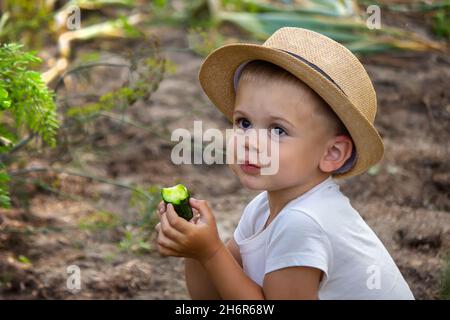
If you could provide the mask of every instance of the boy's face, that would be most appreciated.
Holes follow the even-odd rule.
[[[333,134],[331,130],[324,119],[314,113],[314,104],[319,102],[308,87],[287,82],[280,82],[276,83],[268,82],[262,84],[242,79],[239,83],[233,117],[233,128],[240,128],[245,131],[249,129],[269,129],[268,138],[272,139],[274,135],[278,135],[279,164],[277,173],[270,175],[261,175],[260,170],[236,163],[236,157],[230,166],[245,187],[257,190],[277,190],[297,186],[328,175],[319,169],[319,162],[326,152]],[[253,148],[258,152],[269,152],[261,150],[262,146],[256,140],[245,144],[245,156],[248,160],[249,148]],[[235,154],[237,153],[236,144],[234,144]]]

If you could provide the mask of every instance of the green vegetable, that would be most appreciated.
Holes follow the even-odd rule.
[[[192,209],[189,204],[189,199],[190,195],[188,190],[183,184],[178,184],[178,185],[171,187],[161,189],[161,195],[163,200],[166,204],[171,203],[174,207],[174,208],[178,215],[188,221],[192,219],[193,215]]]

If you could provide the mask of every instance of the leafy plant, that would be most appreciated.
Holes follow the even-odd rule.
[[[9,191],[9,185],[8,185],[10,178],[9,176],[4,169],[5,168],[1,168],[0,175],[0,206],[3,207],[9,207],[10,205],[10,199],[8,189]]]
[[[198,27],[211,29],[211,34],[218,33],[230,29],[229,26],[236,27],[242,31],[248,36],[258,41],[264,41],[279,28],[288,26],[304,28],[316,31],[344,44],[348,48],[354,52],[361,53],[374,53],[382,51],[405,50],[425,51],[432,50],[441,50],[445,47],[440,43],[422,37],[415,33],[398,28],[384,26],[380,29],[372,30],[367,27],[366,21],[367,17],[363,11],[358,8],[359,2],[355,0],[307,0],[303,1],[237,0],[194,0],[185,7],[184,15],[172,14],[163,18],[172,22],[176,18],[195,31]],[[194,51],[203,55],[211,51],[210,47],[222,45],[224,41],[219,41],[208,35],[208,40],[203,33],[195,38],[193,36]],[[441,15],[436,15],[436,26],[441,33],[446,26],[447,19]],[[434,10],[443,6],[425,6],[426,10]],[[203,41],[204,46],[199,45],[198,37]]]
[[[437,11],[436,12],[433,17],[433,28],[436,35],[440,37],[445,38],[450,40],[450,0],[447,8],[443,8]]]
[[[130,224],[125,227],[125,231],[122,239],[119,243],[119,249],[134,252],[143,252],[151,250],[151,244],[149,243],[150,237],[158,220],[155,214],[159,201],[161,201],[160,188],[155,186],[151,186],[146,188],[135,186],[129,202],[130,208],[137,209],[138,217],[133,224]]]
[[[259,12],[285,12],[287,11],[299,13],[316,14],[339,17],[354,15],[357,10],[356,2],[352,0],[343,0],[339,1],[333,0],[307,0],[296,3],[291,1],[245,0],[223,0],[222,4],[227,10],[236,11],[242,11],[254,13]]]
[[[266,1],[261,2],[250,0],[228,0],[224,1],[208,0],[211,4],[210,6],[213,19],[219,24],[224,23],[232,23],[248,33],[256,39],[262,41],[266,39],[278,29],[286,26],[306,28],[318,32],[346,45],[350,50],[360,53],[369,53],[390,50],[421,50],[440,49],[441,47],[438,43],[422,38],[415,34],[396,28],[383,26],[380,30],[370,30],[367,26],[364,15],[358,10],[356,1],[312,0],[306,1],[301,4],[282,4],[276,5]],[[244,3],[247,7],[251,3],[253,11],[229,10],[227,6],[221,4],[239,4],[234,6],[239,9]]]
[[[25,52],[21,51],[22,45],[13,43],[11,44],[4,44],[0,49],[0,110],[10,112],[15,118],[17,128],[24,124],[33,132],[39,134],[45,142],[54,147],[56,141],[55,138],[58,127],[58,122],[56,114],[56,108],[53,98],[53,93],[50,92],[42,79],[40,73],[30,69],[33,64],[42,61],[32,52]]]
[[[219,33],[212,31],[209,29],[198,27],[193,27],[188,30],[188,38],[189,46],[193,51],[202,56],[206,56],[208,54],[214,49],[222,45],[224,42],[223,36]]]
[[[52,21],[52,1],[40,0],[4,0],[0,2],[0,11],[2,14],[0,20],[0,41],[5,42],[18,42],[37,47],[41,46],[43,39],[44,30],[49,29]]]
[[[51,146],[55,146],[56,142],[56,135],[59,125],[56,113],[56,108],[53,98],[53,94],[49,91],[38,72],[31,70],[32,66],[41,61],[34,53],[22,51],[22,45],[11,43],[0,46],[0,115],[6,120],[5,114],[12,116],[14,120],[14,125],[4,123],[0,125],[0,131],[2,144],[0,148],[0,157],[3,153],[8,152],[21,144],[16,142],[20,136],[20,129],[24,126],[34,134],[41,136],[44,142]],[[2,160],[0,175],[0,206],[9,206],[9,198],[7,190],[8,179],[8,175],[4,169]]]
[[[104,230],[116,227],[119,224],[120,220],[117,214],[107,211],[97,211],[93,213],[81,218],[78,223],[78,225],[81,229],[92,230],[96,231],[97,230]]]
[[[395,12],[408,13],[414,13],[431,14],[432,18],[432,24],[433,32],[439,37],[450,39],[450,0],[434,1],[416,1],[412,2],[404,1],[404,3],[386,4],[388,3],[378,3],[373,0],[360,0],[358,4],[369,5],[376,4],[382,8],[382,10],[387,10]]]

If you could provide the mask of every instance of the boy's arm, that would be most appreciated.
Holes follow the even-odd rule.
[[[194,258],[200,262],[209,277],[208,288],[214,287],[221,299],[242,299],[246,300],[267,299],[316,299],[322,271],[318,268],[300,267],[287,267],[275,270],[266,274],[263,285],[264,289],[244,273],[242,266],[232,254],[234,243],[230,243],[231,252],[220,239],[214,216],[206,201],[190,198],[190,205],[201,213],[200,219],[194,224],[178,216],[172,205],[168,205],[166,213],[161,215],[161,221],[155,228],[158,234],[158,249],[162,255]],[[294,225],[293,229],[296,233],[298,228]]]
[[[191,299],[198,300],[217,300],[221,299],[221,298],[216,288],[212,282],[205,269],[197,260],[189,258],[185,258],[185,271],[186,283],[188,291],[190,295]],[[229,251],[238,264],[242,267],[242,263],[240,254],[239,249],[233,237],[227,242],[226,246]]]
[[[264,279],[263,288],[266,299],[289,300],[295,299],[296,300],[318,300],[318,289],[321,278],[323,276],[323,272],[319,269],[311,267],[306,267],[296,266],[294,267],[289,267],[280,269],[266,274]]]
[[[203,262],[203,266],[223,299],[244,300],[271,299],[306,299],[308,300],[317,299],[318,295],[318,289],[322,273],[320,269],[309,267],[289,267],[280,269],[266,274],[262,288],[245,274],[242,269],[231,256],[229,251],[223,246],[209,260]]]
[[[288,267],[275,270],[266,274],[264,278],[264,282],[262,287],[245,274],[242,267],[242,261],[234,257],[232,253],[237,246],[234,240],[230,243],[231,251],[222,242],[211,256],[199,261],[205,270],[220,296],[224,299],[242,299],[246,300],[267,299],[317,299],[319,284],[322,276],[322,272],[319,268],[305,267]],[[198,211],[202,214],[205,221],[203,227],[208,225],[215,226],[215,221],[213,213],[205,201],[198,203],[193,203]],[[210,240],[210,236],[203,236],[206,244]]]
[[[190,258],[185,258],[185,271],[186,285],[191,299],[196,300],[220,300],[221,298],[214,285],[210,280],[208,275],[203,267],[197,260]]]
[[[205,269],[197,260],[190,258],[185,258],[185,275],[187,288],[192,300],[193,299],[217,300],[221,298]],[[234,259],[242,269],[242,262],[239,248],[233,237],[227,242],[226,247]],[[163,200],[158,205],[158,215],[160,222],[163,212],[166,212],[166,206]],[[157,233],[160,233],[161,222],[156,226]]]

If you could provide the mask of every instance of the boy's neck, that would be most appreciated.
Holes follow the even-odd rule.
[[[318,176],[304,184],[298,185],[291,187],[277,190],[267,191],[268,195],[268,199],[270,211],[269,219],[266,223],[266,227],[270,223],[283,208],[287,203],[305,193],[328,178],[331,174],[324,174]]]

